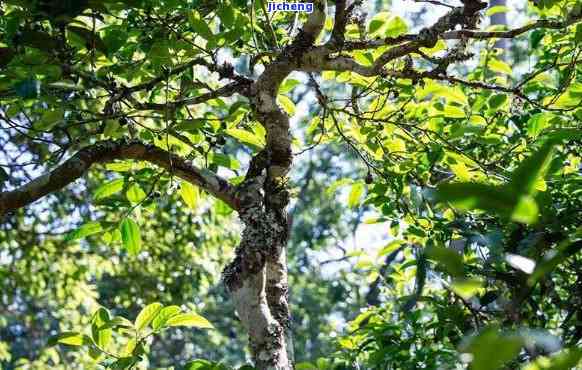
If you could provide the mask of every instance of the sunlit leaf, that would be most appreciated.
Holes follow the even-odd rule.
[[[92,221],[93,222],[88,222],[82,225],[76,229],[68,233],[65,238],[65,242],[73,241],[84,238],[88,236],[96,234],[102,232],[103,228],[100,222]]]
[[[482,288],[483,282],[477,279],[459,279],[454,281],[451,285],[451,289],[457,294],[463,298],[468,299],[476,295],[478,291]]]
[[[131,256],[135,256],[140,253],[142,242],[139,227],[133,219],[129,218],[125,218],[120,225],[120,230],[123,243],[124,247]]]
[[[94,199],[99,200],[110,196],[121,191],[124,185],[124,179],[122,178],[120,179],[116,179],[106,183],[102,185],[94,191]]]
[[[510,66],[505,62],[502,61],[498,59],[492,59],[488,61],[488,68],[494,72],[511,75],[512,74],[512,70]]]
[[[466,114],[463,109],[460,108],[456,106],[451,105],[447,105],[444,109],[444,116],[450,118],[466,118]]]
[[[169,327],[180,326],[192,327],[203,328],[213,328],[212,324],[202,316],[192,313],[181,313],[183,314],[178,314],[170,318],[165,322],[165,326]]]
[[[212,39],[213,34],[210,28],[204,19],[200,15],[196,10],[192,10],[188,15],[188,20],[193,30],[205,39],[208,40]]]
[[[158,330],[164,327],[169,319],[179,314],[181,310],[179,306],[169,306],[161,309],[157,315],[152,322],[152,330]]]
[[[290,116],[294,115],[295,113],[295,105],[291,99],[285,95],[278,95],[277,100],[277,101]]]
[[[86,345],[91,343],[91,339],[85,335],[77,332],[65,332],[53,337],[49,340],[49,344],[55,345],[56,344],[63,344],[73,346],[79,346]]]
[[[364,193],[365,187],[363,183],[358,182],[354,184],[353,184],[350,191],[348,198],[348,206],[352,208],[357,207],[360,203],[361,198]]]
[[[135,325],[136,330],[141,331],[149,325],[153,321],[163,308],[162,303],[156,302],[148,305],[142,309],[138,315],[135,320],[134,327]]]
[[[244,143],[249,144],[261,149],[265,146],[265,139],[253,133],[246,130],[232,128],[225,131],[228,135]]]
[[[531,196],[527,195],[522,195],[518,200],[511,214],[511,219],[514,221],[523,223],[528,224],[532,224],[537,222],[539,210],[536,202]]]
[[[196,209],[197,207],[199,196],[199,191],[197,187],[186,181],[182,181],[180,187],[179,193],[183,200],[190,209]]]
[[[112,336],[112,332],[111,328],[107,326],[110,320],[109,312],[104,308],[100,307],[93,315],[91,328],[92,338],[95,344],[100,348],[104,349],[110,341]]]
[[[129,201],[133,204],[137,204],[144,200],[146,198],[146,194],[137,183],[133,183],[128,189],[126,193],[126,196]]]
[[[287,78],[281,85],[279,89],[279,94],[286,94],[292,90],[298,85],[300,84],[300,81],[299,81],[295,79]]]

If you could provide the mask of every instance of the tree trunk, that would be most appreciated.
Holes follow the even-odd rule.
[[[292,369],[292,349],[289,331],[289,312],[287,298],[288,291],[286,257],[285,251],[288,237],[286,216],[277,209],[270,208],[266,203],[260,187],[261,183],[265,179],[264,175],[248,181],[244,188],[243,200],[245,204],[240,208],[239,215],[244,227],[241,242],[236,251],[236,259],[224,270],[224,281],[231,294],[239,317],[248,334],[253,361],[257,369],[270,369],[285,370]]]
[[[267,130],[266,148],[254,157],[245,178],[238,191],[238,210],[240,219],[244,226],[241,242],[237,249],[234,261],[224,270],[223,277],[226,285],[232,296],[238,315],[249,336],[251,353],[255,367],[260,370],[268,369],[285,370],[293,369],[293,356],[288,299],[288,288],[286,250],[288,239],[288,225],[286,209],[289,202],[289,193],[287,189],[287,176],[292,163],[291,140],[289,129],[289,118],[276,104],[276,91],[287,73],[276,75],[259,81],[253,103],[257,118]]]

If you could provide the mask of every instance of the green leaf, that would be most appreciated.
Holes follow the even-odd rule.
[[[555,116],[551,113],[544,112],[546,113],[538,113],[531,116],[527,123],[527,132],[530,137],[536,138],[543,130],[549,126],[549,121]]]
[[[303,362],[296,364],[295,369],[298,370],[318,370],[317,366],[311,363],[307,362]]]
[[[510,66],[506,63],[500,60],[496,59],[492,59],[488,61],[488,67],[491,71],[503,74],[511,75],[512,74],[512,70]]]
[[[350,208],[354,208],[358,206],[360,203],[360,201],[365,189],[364,184],[360,182],[356,182],[358,183],[353,184],[350,191],[348,198],[348,205]]]
[[[187,206],[192,209],[196,209],[198,203],[199,195],[199,191],[197,187],[186,181],[181,181],[179,193],[181,197]]]
[[[140,253],[142,243],[140,231],[138,226],[134,220],[130,218],[126,218],[121,222],[120,229],[121,235],[124,247],[131,256],[136,256]]]
[[[378,252],[377,256],[380,257],[387,255],[395,251],[400,248],[400,246],[405,242],[402,240],[396,239],[392,241],[391,241]]]
[[[533,224],[537,222],[539,210],[537,204],[533,198],[529,195],[522,195],[519,199],[511,215],[511,219],[514,221],[527,224]]]
[[[86,48],[90,50],[94,49],[99,51],[107,55],[108,49],[98,33],[94,32],[91,30],[79,27],[71,26],[69,25],[67,28],[68,31],[73,33],[84,40]]]
[[[520,337],[511,335],[501,335],[496,327],[489,327],[471,340],[467,346],[465,352],[470,352],[473,356],[471,367],[472,370],[497,370],[503,368],[503,365],[517,356],[523,344],[523,340]]]
[[[279,90],[279,94],[285,94],[289,92],[298,85],[300,84],[300,81],[299,81],[295,79],[288,78],[281,84]]]
[[[507,95],[503,94],[494,94],[489,100],[489,104],[490,108],[495,110],[498,109],[504,105],[507,101]]]
[[[539,45],[540,43],[543,39],[545,35],[545,30],[541,29],[537,29],[539,30],[534,30],[530,35],[530,41],[532,49],[536,49]]]
[[[434,84],[431,88],[435,90],[434,92],[436,95],[444,97],[449,103],[457,103],[463,105],[469,105],[468,99],[464,92],[458,87],[445,86],[438,84]]]
[[[148,58],[153,65],[157,67],[162,66],[172,65],[172,56],[170,52],[170,48],[167,41],[158,41],[153,44],[150,49],[148,54]]]
[[[121,356],[131,356],[136,348],[137,344],[137,339],[134,337],[128,340],[123,349],[121,352]]]
[[[452,249],[441,246],[434,245],[430,246],[426,249],[426,254],[428,258],[436,261],[443,266],[450,275],[458,277],[463,275],[464,268],[463,265],[463,260],[460,254]]]
[[[133,323],[129,320],[125,318],[120,316],[116,316],[109,320],[102,328],[116,328],[120,327],[125,328],[131,328],[133,327]]]
[[[145,328],[153,321],[163,308],[162,304],[158,302],[150,304],[143,308],[136,318],[134,325],[137,331],[140,332]]]
[[[166,321],[165,326],[170,327],[181,326],[203,328],[214,328],[210,322],[203,317],[199,315],[192,313],[181,313],[183,314],[178,314],[170,318]]]
[[[375,36],[375,35],[380,28],[384,25],[391,16],[390,12],[380,12],[375,15],[371,20],[368,27],[368,32],[371,36]]]
[[[389,12],[380,12],[375,15],[370,22],[369,26],[368,31],[371,37],[379,36],[390,37],[396,37],[406,33],[408,29],[407,25],[401,17],[393,15]]]
[[[179,314],[181,310],[179,306],[169,306],[161,309],[159,313],[152,322],[152,327],[154,331],[156,331],[164,327],[165,327],[167,321],[171,318]]]
[[[487,211],[491,211],[506,215],[512,210],[516,200],[512,192],[506,188],[501,186],[495,186],[478,183],[465,182],[467,183],[452,183],[440,185],[437,189],[437,200],[451,203],[457,208],[464,210],[468,210],[479,209]]]
[[[63,241],[68,242],[84,238],[88,236],[96,234],[102,232],[103,230],[102,226],[100,222],[92,221],[93,222],[88,222],[82,225],[76,229],[68,233]]]
[[[448,105],[444,107],[444,116],[450,118],[466,118],[466,114],[464,110],[456,106],[450,105]]]
[[[541,176],[543,178],[548,168],[553,156],[555,142],[548,140],[543,144],[541,148],[532,155],[523,161],[515,171],[513,171],[509,185],[512,190],[517,194],[521,195],[530,194],[535,194],[536,190],[535,187],[536,183]]]
[[[582,43],[582,24],[578,24],[576,27],[575,36],[575,42],[578,44]]]
[[[110,320],[109,312],[104,308],[99,308],[94,314],[92,319],[91,330],[92,334],[92,338],[95,344],[100,348],[105,349],[107,345],[110,341],[112,336],[112,332],[111,328],[106,326],[106,325]]]
[[[259,150],[265,147],[265,139],[260,137],[253,133],[242,129],[230,128],[225,131],[228,135],[238,140],[243,143],[249,144],[259,149]]]
[[[223,201],[219,199],[216,199],[214,203],[214,209],[217,214],[224,216],[226,216],[230,214],[234,211],[228,204]]]
[[[191,26],[193,30],[205,39],[210,41],[213,37],[213,34],[210,28],[204,19],[202,19],[199,13],[195,9],[188,14],[188,19]]]
[[[227,168],[234,170],[236,170],[240,168],[240,163],[232,156],[226,154],[220,153],[211,153],[209,156],[209,162]]]
[[[91,339],[87,336],[77,332],[65,332],[49,339],[49,345],[63,344],[73,346],[80,346],[92,343],[91,342]]]
[[[292,100],[288,97],[284,95],[278,95],[277,100],[277,101],[290,116],[293,116],[295,113],[295,109],[296,111],[295,105]]]
[[[124,179],[122,178],[120,179],[116,179],[106,183],[97,188],[94,192],[94,200],[99,200],[110,196],[121,191],[124,185]]]
[[[536,369],[551,370],[566,370],[579,369],[582,364],[582,349],[578,348],[571,348],[563,351],[548,358],[542,358],[543,362],[542,361],[543,366],[538,367],[534,365],[525,369],[538,370]]]
[[[469,299],[475,295],[476,295],[478,291],[482,288],[482,281],[475,279],[459,279],[454,281],[451,285],[451,289],[458,295],[464,299]]]
[[[119,172],[126,172],[131,170],[133,166],[133,163],[129,161],[119,161],[117,162],[109,163],[104,166],[107,170]]]
[[[126,30],[119,26],[111,26],[104,29],[105,35],[103,38],[103,42],[107,48],[108,56],[116,52],[125,45],[127,44],[127,40],[128,36]]]
[[[146,198],[146,194],[137,183],[133,183],[128,189],[126,193],[126,196],[129,201],[133,204],[137,204],[141,202]]]
[[[206,360],[199,359],[188,363],[185,365],[184,370],[214,370],[214,364]]]
[[[404,20],[400,17],[399,16],[395,16],[390,19],[386,27],[385,32],[385,36],[388,37],[397,37],[404,34],[408,31],[408,27]]]
[[[553,249],[551,253],[545,258],[536,264],[536,268],[528,280],[528,284],[532,286],[546,275],[550,273],[560,264],[573,255],[579,252],[582,247],[582,228],[578,228],[574,236],[569,237],[559,243],[557,248]]]
[[[48,110],[43,113],[42,117],[39,121],[34,124],[35,129],[43,131],[49,131],[57,124],[63,120],[64,114],[63,109],[57,109],[55,110]]]
[[[123,357],[118,359],[107,367],[113,370],[124,370],[133,369],[133,368],[137,363],[141,361],[141,358],[137,356],[132,356],[128,357]]]

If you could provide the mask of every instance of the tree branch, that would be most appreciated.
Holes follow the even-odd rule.
[[[165,104],[163,103],[141,103],[132,98],[131,103],[136,109],[166,111],[164,110],[174,110],[181,107],[200,104],[219,97],[228,97],[234,95],[235,93],[239,93],[245,96],[248,96],[248,90],[251,84],[251,81],[242,80],[240,81],[232,82],[217,89],[198,96],[169,102]]]
[[[201,188],[217,198],[222,200],[234,209],[238,210],[238,202],[235,192],[235,188],[222,178],[209,171],[195,167],[189,162],[182,158],[153,145],[142,143],[138,141],[131,141],[119,140],[117,141],[102,141],[82,149],[51,172],[35,179],[23,186],[15,190],[0,193],[0,216],[28,205],[45,196],[61,189],[83,176],[94,164],[110,162],[119,159],[131,159],[147,161],[170,171],[179,177]]]
[[[581,14],[572,16],[568,20],[561,22],[552,20],[542,19],[518,28],[506,31],[480,31],[464,29],[446,32],[440,37],[445,40],[467,38],[477,39],[508,38],[514,38],[529,31],[537,29],[552,29],[557,30],[566,28],[582,20],[582,12]]]
[[[309,46],[313,44],[321,32],[324,26],[326,18],[326,10],[327,4],[326,0],[315,0],[314,3],[314,9],[303,26],[301,30],[294,41],[292,45],[301,46]]]
[[[451,40],[467,38],[481,40],[499,38],[514,38],[530,31],[537,29],[549,29],[558,30],[566,28],[582,21],[582,14],[577,14],[573,13],[564,21],[559,21],[547,19],[541,19],[531,23],[515,29],[504,31],[479,31],[471,29],[464,29],[439,32],[436,39]],[[408,34],[380,39],[353,41],[348,41],[340,47],[342,51],[349,51],[376,48],[401,44],[404,42],[418,42],[428,35],[422,32],[418,34]],[[332,51],[339,51],[339,45],[338,47]],[[445,22],[440,23],[445,25]]]

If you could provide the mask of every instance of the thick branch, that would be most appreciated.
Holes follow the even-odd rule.
[[[334,23],[331,39],[338,43],[343,43],[347,20],[346,13],[346,0],[336,0],[336,5]]]
[[[564,29],[582,20],[582,14],[576,16],[572,16],[569,20],[562,22],[552,20],[542,19],[518,28],[506,31],[480,31],[464,29],[446,32],[440,37],[443,39],[459,39],[463,38],[482,39],[505,38],[513,38],[535,29],[553,29],[555,30]]]
[[[326,17],[326,10],[327,4],[326,0],[315,0],[314,3],[314,9],[303,26],[293,43],[294,45],[307,46],[313,45],[315,41],[323,29],[325,23]]]
[[[538,29],[549,29],[558,30],[566,28],[582,21],[582,13],[580,14],[571,14],[566,21],[560,21],[545,19],[541,19],[520,27],[511,30],[503,31],[481,31],[470,29],[452,30],[444,32],[439,32],[436,39],[451,40],[467,38],[480,40],[502,38],[514,38],[533,30]],[[370,49],[401,44],[404,42],[419,42],[427,35],[422,32],[418,34],[409,34],[381,39],[354,41],[345,42],[345,44],[341,45],[341,50],[348,51]],[[334,51],[338,51],[340,47],[338,46]]]
[[[118,141],[102,141],[82,149],[51,172],[37,178],[18,189],[0,193],[0,216],[28,205],[45,196],[61,189],[83,176],[94,164],[110,162],[119,159],[131,159],[147,161],[166,169],[179,177],[201,188],[226,203],[234,209],[239,208],[234,189],[228,182],[209,171],[197,168],[184,159],[155,146],[135,141],[128,142],[124,140]]]

